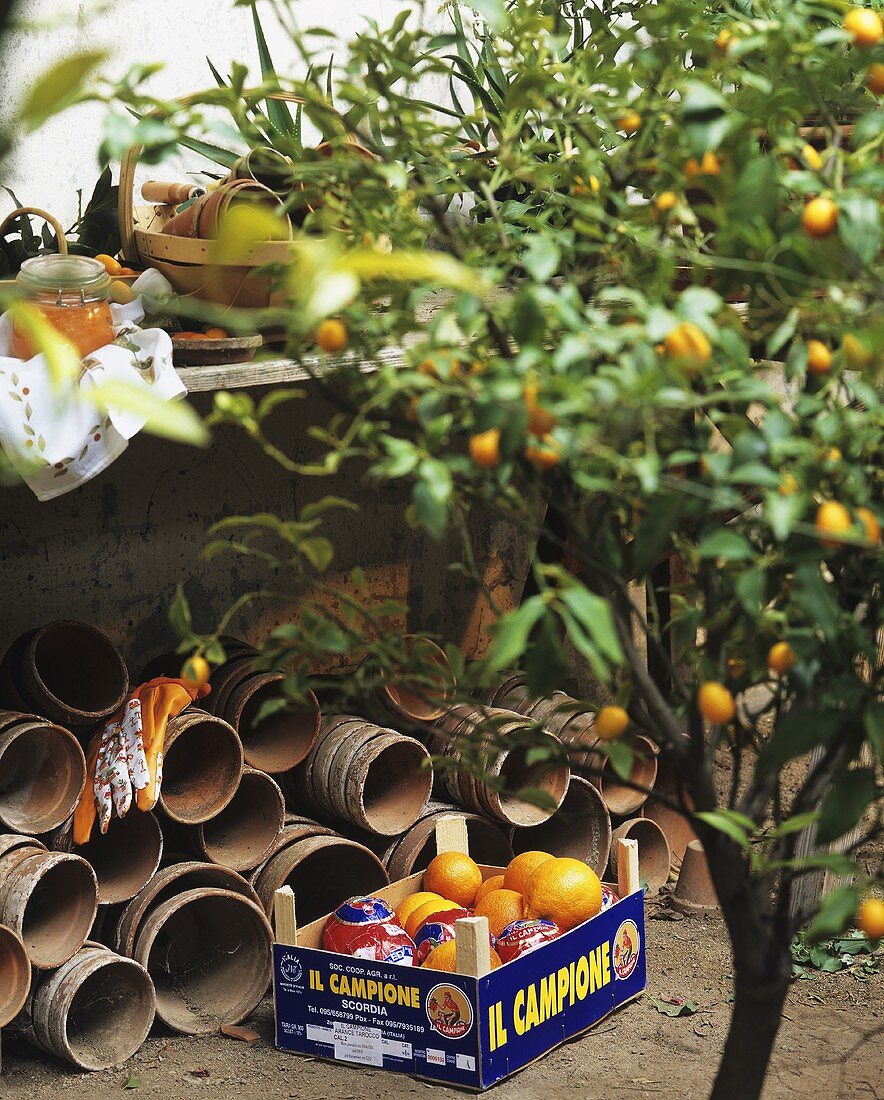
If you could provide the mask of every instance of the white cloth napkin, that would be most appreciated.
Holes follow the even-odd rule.
[[[116,341],[87,356],[77,379],[56,383],[42,354],[25,362],[12,356],[12,323],[7,314],[0,317],[0,442],[9,459],[41,502],[72,491],[105,470],[126,448],[129,440],[142,429],[146,420],[139,414],[111,407],[100,410],[89,394],[98,385],[113,381],[144,388],[156,398],[170,401],[183,397],[187,391],[172,364],[172,339],[163,330],[138,328],[145,315],[144,298],[158,302],[174,293],[169,283],[156,271],[146,271],[132,285],[138,297],[128,305],[111,305]]]

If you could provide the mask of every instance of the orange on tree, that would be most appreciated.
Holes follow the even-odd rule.
[[[211,674],[211,670],[208,661],[202,655],[194,655],[186,660],[181,668],[180,678],[189,684],[200,686],[208,682]]]
[[[664,337],[664,348],[669,357],[682,367],[694,373],[708,364],[712,355],[711,343],[705,333],[694,322],[680,322]]]
[[[529,444],[524,451],[526,459],[538,470],[545,471],[556,467],[561,462],[561,452],[557,442],[551,435],[547,434],[541,437],[540,444]]]
[[[873,361],[873,354],[861,338],[852,333],[846,333],[842,341],[842,347],[850,369],[861,371],[868,367]]]
[[[810,339],[807,345],[807,369],[810,374],[819,375],[828,373],[831,368],[832,354],[828,347],[822,342],[816,339]]]
[[[508,925],[523,918],[525,913],[525,900],[522,894],[510,889],[504,888],[492,891],[476,904],[474,912],[476,916],[485,916],[488,920],[491,933],[496,937],[500,936]]]
[[[876,897],[869,897],[862,902],[857,912],[857,923],[862,932],[870,939],[877,940],[884,939],[884,900]]]
[[[525,891],[526,915],[528,919],[544,918],[554,921],[562,931],[566,932],[594,916],[601,910],[602,900],[601,882],[595,872],[580,860],[568,857],[560,857],[543,862],[528,878]]]
[[[796,478],[791,472],[787,471],[783,476],[782,481],[778,489],[779,494],[785,496],[791,495],[798,491],[800,486]]]
[[[634,134],[640,129],[642,122],[641,115],[636,111],[629,111],[617,120],[617,127],[628,135]]]
[[[405,931],[413,938],[426,920],[436,914],[466,908],[459,903],[452,900],[437,901],[432,900],[422,904],[412,911],[405,923]]]
[[[504,876],[504,888],[514,891],[524,896],[528,879],[533,872],[544,863],[554,858],[551,854],[540,851],[527,851],[518,855],[508,864]]]
[[[837,226],[838,216],[838,207],[830,197],[818,196],[807,202],[802,213],[801,221],[803,227],[808,234],[815,238],[824,238],[832,234]]]
[[[877,12],[869,8],[855,7],[846,14],[843,23],[843,29],[852,36],[853,44],[861,48],[867,49],[879,45],[884,37],[884,23]]]
[[[767,661],[768,668],[781,675],[788,673],[795,665],[798,658],[791,646],[786,642],[778,642],[773,645],[768,652]]]
[[[627,711],[619,706],[610,705],[601,708],[596,716],[593,728],[594,733],[601,739],[605,741],[615,740],[623,735],[628,727],[629,719]]]
[[[655,199],[655,206],[658,211],[662,213],[668,212],[676,206],[678,201],[678,197],[676,193],[672,191],[664,191]]]
[[[844,505],[834,499],[822,503],[818,508],[815,522],[818,535],[823,543],[830,546],[838,545],[842,540],[838,537],[849,531],[852,525],[850,513]]]
[[[483,879],[482,872],[477,863],[466,854],[454,851],[439,853],[430,863],[424,873],[423,880],[424,889],[441,895],[446,898],[457,902],[464,907],[472,906]]]
[[[523,397],[528,416],[528,427],[532,434],[542,437],[550,432],[557,424],[557,418],[547,409],[538,403],[539,387],[534,383],[530,383],[525,386]]]
[[[484,432],[471,436],[469,443],[469,451],[472,461],[477,465],[483,468],[489,469],[498,465],[500,461],[500,428],[491,428]]]
[[[699,176],[715,176],[719,175],[721,166],[720,160],[716,154],[708,149],[702,156],[699,161],[694,157],[689,158],[684,167],[685,174],[689,179],[693,179]]]
[[[821,155],[815,147],[809,144],[805,144],[801,150],[801,157],[808,166],[815,171],[820,171],[823,167],[823,163]]]
[[[833,463],[837,463],[840,462],[843,456],[841,450],[837,447],[832,447],[827,450],[825,457],[826,461]]]
[[[429,891],[418,891],[405,898],[396,909],[396,915],[400,925],[404,928],[407,921],[411,915],[421,906],[429,902],[436,902],[443,903],[445,899],[442,896]]]
[[[729,679],[738,680],[747,672],[747,664],[745,660],[741,658],[729,658],[726,663],[727,673]]]
[[[334,354],[344,349],[348,342],[348,332],[346,326],[340,319],[329,318],[321,322],[316,333],[316,341],[321,350],[327,354]]]
[[[698,692],[698,707],[703,717],[712,724],[723,724],[732,720],[736,712],[735,702],[732,693],[720,682],[710,681],[702,684]]]
[[[860,507],[856,509],[856,516],[863,528],[866,540],[873,545],[877,545],[881,540],[881,526],[875,514],[869,509],[865,507]]]
[[[874,62],[869,67],[866,76],[866,87],[875,95],[884,95],[884,62]]]
[[[722,54],[727,53],[731,45],[735,38],[734,32],[727,28],[722,28],[716,37],[715,42],[715,46],[717,51]]]
[[[499,890],[504,888],[504,875],[500,874],[491,877],[485,880],[477,892],[474,903],[476,906],[491,892]]]

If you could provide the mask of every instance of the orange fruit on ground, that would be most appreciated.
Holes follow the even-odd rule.
[[[205,337],[211,339],[216,340],[229,339],[229,335],[225,329],[216,326],[205,329]]]
[[[881,527],[877,518],[871,510],[864,507],[856,508],[856,516],[863,528],[866,540],[876,546],[881,540]]]
[[[832,356],[828,347],[819,340],[812,339],[808,341],[807,350],[808,357],[807,368],[808,372],[815,375],[827,374],[831,368]]]
[[[452,973],[456,972],[456,941],[452,939],[445,942],[434,948],[422,965],[425,968]],[[495,949],[490,949],[491,970],[498,968],[503,964]]]
[[[528,878],[540,865],[554,858],[551,854],[540,851],[528,851],[518,855],[508,864],[504,876],[504,888],[517,892],[524,897]]]
[[[801,217],[802,226],[808,234],[815,238],[824,238],[833,233],[837,225],[838,217],[838,208],[832,199],[825,197],[817,197],[812,199],[806,204]]]
[[[852,37],[854,45],[860,48],[871,48],[879,44],[884,38],[884,23],[877,12],[868,8],[857,7],[850,10],[846,15],[843,22],[843,27]]]
[[[830,546],[838,545],[841,540],[835,536],[839,536],[850,530],[852,524],[850,514],[844,505],[837,501],[826,501],[819,506],[816,517],[816,526],[818,535],[823,543]]]
[[[104,265],[107,274],[114,276],[120,276],[123,272],[123,267],[117,259],[107,254],[96,254],[95,259]]]
[[[884,62],[874,62],[869,67],[866,77],[866,86],[874,95],[884,95]]]
[[[768,668],[781,675],[788,673],[795,665],[798,658],[791,646],[786,642],[777,642],[770,648],[767,659]]]
[[[620,130],[624,131],[627,135],[631,135],[635,133],[640,129],[642,122],[641,115],[635,111],[630,111],[617,120],[617,125]]]
[[[697,325],[691,322],[680,322],[664,337],[664,346],[667,354],[682,367],[693,373],[708,364],[713,353],[709,339]]]
[[[529,877],[526,888],[526,915],[528,919],[544,918],[554,921],[562,931],[566,932],[594,916],[602,909],[602,892],[600,880],[594,871],[581,861],[570,857],[560,857],[544,862]]]
[[[605,741],[617,740],[627,729],[629,722],[628,714],[624,708],[617,706],[605,706],[600,709],[596,717],[593,728],[598,737]]]
[[[414,937],[424,922],[430,917],[437,913],[448,912],[455,909],[461,909],[465,907],[454,901],[440,901],[432,900],[424,903],[412,911],[405,924],[405,930],[409,936]]]
[[[347,328],[341,320],[331,318],[323,321],[317,329],[316,338],[317,343],[321,350],[328,354],[333,354],[342,350],[347,346],[348,340]]]
[[[500,461],[500,429],[493,428],[471,437],[469,443],[469,450],[470,456],[474,463],[483,468],[492,468],[498,465]]]
[[[429,902],[433,902],[444,903],[445,899],[440,896],[429,891],[419,891],[410,895],[404,899],[396,910],[396,915],[400,925],[404,928],[410,916],[421,906]]]
[[[472,907],[477,892],[483,881],[482,873],[477,863],[464,853],[458,852],[444,852],[438,854],[430,863],[424,873],[423,882],[424,889],[439,894],[467,908]]]
[[[524,917],[525,909],[525,900],[522,894],[510,889],[504,888],[490,892],[481,902],[477,903],[474,912],[476,916],[483,916],[488,919],[490,931],[496,937],[500,936],[508,925]]]
[[[490,892],[502,889],[504,888],[504,875],[500,874],[489,878],[485,880],[477,892],[474,904],[478,905]]]
[[[730,721],[734,717],[736,710],[733,695],[723,684],[716,682],[704,682],[698,692],[698,706],[701,713],[706,720],[713,724],[723,724]]]
[[[211,670],[208,662],[202,655],[195,655],[185,661],[180,674],[180,678],[188,683],[200,686],[208,682],[211,674]]]
[[[868,938],[876,940],[884,938],[884,900],[877,898],[868,898],[861,903],[857,912],[857,921],[860,928]]]

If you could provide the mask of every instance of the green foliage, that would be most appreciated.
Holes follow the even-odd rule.
[[[848,969],[856,980],[866,981],[880,972],[881,948],[868,940],[861,932],[853,930],[845,936],[818,942],[811,942],[806,934],[800,933],[792,940],[791,949],[793,978],[814,979],[819,972],[832,973]]]

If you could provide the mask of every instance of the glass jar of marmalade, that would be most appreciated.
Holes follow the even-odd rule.
[[[47,255],[32,258],[24,262],[16,279],[19,296],[36,308],[58,332],[72,342],[82,358],[112,342],[115,336],[108,298],[110,279],[102,263],[88,257],[65,255]],[[13,354],[20,359],[29,359],[39,352],[27,334],[16,325],[13,330]]]

